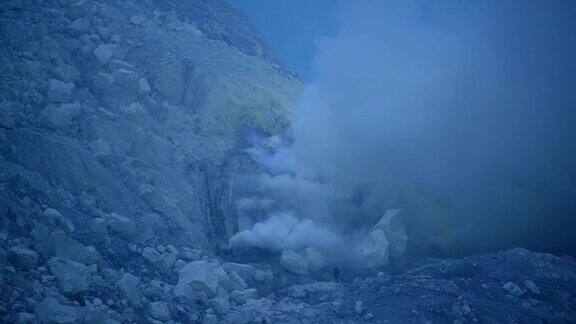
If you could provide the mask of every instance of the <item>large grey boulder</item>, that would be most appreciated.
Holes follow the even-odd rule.
[[[55,70],[58,75],[63,81],[68,82],[72,81],[76,79],[80,76],[80,72],[74,66],[67,64],[61,64]]]
[[[385,232],[379,229],[377,229],[370,232],[367,236],[362,242],[359,248],[359,255],[362,263],[365,267],[370,268],[375,268],[385,266],[389,264],[389,244]]]
[[[107,222],[109,230],[113,232],[117,233],[125,237],[130,238],[135,236],[139,233],[136,225],[130,218],[120,215],[116,213],[111,213],[107,218]]]
[[[243,290],[247,288],[248,286],[246,282],[244,280],[237,272],[233,271],[228,271],[230,272],[227,272],[230,279],[228,284],[225,288],[230,291]]]
[[[37,305],[36,310],[36,315],[40,323],[76,323],[80,320],[83,309],[82,307],[78,307],[60,304],[54,297],[47,297],[41,302]]]
[[[270,270],[256,270],[254,274],[254,280],[260,283],[268,283],[272,281],[274,277],[273,272]]]
[[[256,270],[255,268],[247,264],[246,264],[227,262],[222,265],[226,272],[230,274],[231,272],[235,272],[239,275],[245,280],[243,281],[249,281],[253,279],[254,278],[254,274]]]
[[[128,301],[132,306],[138,308],[142,307],[141,298],[143,296],[139,286],[139,279],[131,274],[130,273],[126,273],[118,280],[117,285],[122,294]]]
[[[76,37],[87,33],[90,32],[91,27],[90,22],[87,18],[78,18],[72,22],[68,28],[68,31],[71,36],[75,36]]]
[[[121,48],[117,45],[113,44],[100,44],[94,49],[93,54],[97,60],[102,66],[108,63],[110,59],[115,58],[122,58]]]
[[[218,263],[202,260],[200,261],[192,261],[182,268],[179,273],[179,279],[174,291],[176,296],[185,297],[192,292],[197,291],[204,292],[209,297],[211,297],[225,293],[225,289],[221,285],[223,282],[226,286],[230,279],[222,267]]]
[[[161,321],[168,321],[171,319],[170,312],[169,308],[167,303],[165,302],[157,301],[159,302],[152,302],[150,306],[150,313],[152,316],[154,318]]]
[[[140,86],[140,79],[137,73],[127,70],[123,68],[119,68],[121,69],[114,70],[112,74],[115,82],[122,88],[130,92],[138,93]]]
[[[8,254],[8,259],[12,265],[18,269],[27,270],[33,269],[36,265],[38,260],[38,256],[36,252],[21,245],[17,245],[9,249]]]
[[[75,84],[72,82],[65,83],[65,82],[55,79],[51,79],[48,86],[47,99],[52,102],[58,103],[71,102],[72,98],[75,88]]]
[[[308,275],[309,271],[308,270],[308,266],[305,259],[299,254],[293,251],[286,250],[282,252],[280,261],[280,265],[285,269],[290,272],[301,275]]]
[[[47,262],[50,271],[55,278],[61,291],[65,294],[70,295],[74,295],[87,290],[89,286],[89,279],[95,274],[97,270],[95,265],[89,266],[85,266],[84,264],[77,262],[54,257],[51,257]]]
[[[40,118],[41,122],[47,127],[54,129],[66,128],[72,126],[75,119],[77,117],[81,114],[81,105],[78,103],[64,103],[60,105],[49,104],[41,111]]]
[[[309,246],[301,252],[301,254],[304,258],[305,259],[307,264],[310,271],[317,271],[323,268],[327,263],[327,261],[320,251],[316,248],[312,246]]]
[[[389,252],[391,257],[396,258],[402,257],[405,253],[408,239],[404,222],[402,218],[402,213],[400,209],[387,209],[383,216],[372,229],[372,231],[379,229],[385,232],[389,245]]]
[[[50,257],[52,256],[79,262],[86,265],[91,265],[100,261],[100,257],[97,251],[93,247],[87,248],[77,241],[71,238],[63,231],[56,231],[51,233],[47,243],[46,257]]]

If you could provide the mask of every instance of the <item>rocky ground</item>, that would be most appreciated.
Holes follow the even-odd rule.
[[[0,244],[0,321],[10,323],[142,323],[299,322],[320,323],[355,322],[575,322],[576,264],[572,258],[535,253],[519,249],[456,260],[437,260],[424,266],[389,271],[384,268],[361,273],[342,268],[342,281],[332,282],[332,269],[309,269],[310,261],[293,252],[266,256],[258,260],[225,253],[215,247],[235,230],[223,198],[231,191],[232,174],[250,166],[238,162],[239,136],[246,128],[268,136],[282,131],[289,119],[288,104],[297,96],[302,86],[285,69],[241,13],[218,0],[170,1],[5,0],[0,2]]]

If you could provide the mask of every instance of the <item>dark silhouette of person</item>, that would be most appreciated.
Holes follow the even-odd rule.
[[[339,281],[340,271],[338,268],[334,268],[333,274],[333,278],[334,282],[338,282]]]

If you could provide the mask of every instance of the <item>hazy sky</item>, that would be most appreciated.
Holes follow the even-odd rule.
[[[313,76],[312,62],[316,52],[316,40],[324,37],[335,36],[337,29],[336,8],[337,0],[279,0],[275,1],[265,0],[228,0],[229,4],[242,9],[256,28],[265,38],[292,72],[296,73],[305,81],[309,81]]]

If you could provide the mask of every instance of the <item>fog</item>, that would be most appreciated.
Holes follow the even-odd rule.
[[[272,153],[257,149],[249,151],[267,170],[256,177],[262,194],[282,203],[277,208],[291,211],[290,217],[315,220],[315,228],[322,226],[345,241],[373,225],[387,208],[402,208],[407,225],[410,253],[440,256],[453,256],[520,246],[540,251],[574,254],[576,245],[576,129],[576,42],[576,5],[569,1],[400,1],[342,1],[339,8],[340,27],[337,37],[318,40],[318,53],[314,62],[316,78],[308,86],[296,107],[290,136]]]

